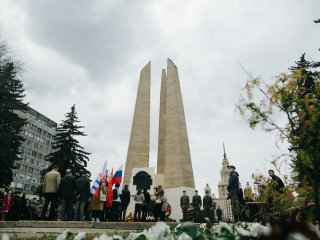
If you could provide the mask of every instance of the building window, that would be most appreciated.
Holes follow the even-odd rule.
[[[40,137],[40,142],[43,143],[44,143],[44,138]]]
[[[29,173],[33,173],[33,168],[29,167],[28,170]]]
[[[25,150],[25,154],[31,154],[31,149],[30,148],[26,148]]]
[[[27,166],[21,165],[20,168],[22,171],[27,171]]]
[[[46,145],[49,146],[50,145],[50,141],[48,140],[46,140]]]
[[[29,181],[31,180],[31,176],[26,176],[26,180]]]
[[[32,156],[36,156],[35,157],[37,156],[37,152],[36,151],[32,151]]]
[[[53,136],[49,133],[47,133],[47,138],[50,139],[51,139],[51,136]]]
[[[37,183],[37,178],[32,178],[32,183]]]
[[[36,190],[36,186],[31,186],[31,191],[35,191]]]
[[[26,184],[25,183],[24,189],[26,190],[30,190],[30,185]]]
[[[42,156],[44,156],[40,153],[38,153],[38,158],[41,159],[42,159]]]
[[[44,146],[42,145],[40,145],[39,148],[41,150],[43,150]]]
[[[32,124],[31,126],[31,130],[34,130],[35,131],[37,127],[36,126]]]
[[[39,169],[34,169],[34,174],[39,174]]]
[[[38,128],[37,130],[38,131],[36,132],[41,134],[42,133],[42,129]]]
[[[31,132],[29,132],[29,137],[33,139],[34,138],[34,134]]]
[[[19,174],[19,176],[20,180],[24,180],[25,179],[25,175],[23,174]]]
[[[26,126],[25,124],[26,128],[30,128],[31,124],[30,123],[26,123]]]
[[[29,135],[29,131],[25,130],[24,133],[25,136],[28,136]]]
[[[32,141],[31,140],[27,140],[27,146],[31,146],[32,145]]]
[[[38,148],[39,144],[38,146],[38,143],[34,143],[34,147],[37,148]]]
[[[36,160],[34,159],[30,159],[30,163],[33,164],[37,163],[36,162]]]
[[[22,164],[20,164],[16,162],[15,161],[14,165],[16,168],[20,168],[20,165]]]

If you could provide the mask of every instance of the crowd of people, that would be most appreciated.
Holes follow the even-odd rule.
[[[98,188],[96,192],[92,193],[90,187],[90,180],[85,173],[77,179],[72,175],[72,169],[67,169],[63,178],[61,178],[58,165],[54,164],[51,171],[45,174],[43,184],[43,197],[30,199],[27,199],[25,194],[22,195],[18,192],[13,193],[10,189],[6,189],[0,194],[1,212],[1,220],[17,221],[20,220],[48,220],[53,221],[57,220],[66,221],[81,221],[85,220],[100,221],[111,221],[115,222],[120,221],[164,221],[170,216],[171,208],[164,195],[164,191],[161,186],[154,188],[154,192],[151,196],[146,188],[142,190],[138,188],[137,192],[134,196],[134,214],[133,219],[128,219],[127,213],[127,209],[130,203],[131,195],[127,184],[120,190],[120,184],[116,183],[111,193],[108,193],[108,182],[101,180]],[[108,203],[108,194],[112,195],[111,203]]]
[[[30,199],[26,197],[26,194],[22,194],[19,192],[12,192],[12,190],[6,188],[0,192],[0,204],[1,214],[0,219],[3,220],[15,221],[22,220],[38,220],[41,212],[43,200],[35,198]]]
[[[154,188],[154,192],[151,195],[146,188],[142,189],[138,188],[136,193],[133,198],[134,212],[133,216],[127,214],[127,209],[130,203],[131,195],[127,184],[120,190],[120,184],[117,182],[111,192],[108,192],[108,182],[100,180],[98,190],[92,194],[90,187],[90,178],[85,174],[76,179],[72,174],[72,169],[67,169],[62,179],[59,170],[59,166],[54,164],[51,171],[45,174],[43,184],[43,197],[28,199],[25,194],[6,189],[0,193],[1,220],[17,221],[18,220],[42,220],[81,221],[85,220],[100,221],[168,221],[171,213],[171,206],[168,202],[164,190],[161,185]],[[211,190],[207,184],[205,191],[205,196],[202,198],[196,189],[191,201],[185,190],[180,199],[180,205],[182,212],[182,221],[188,221],[192,220],[199,223],[210,220],[211,222],[218,221],[222,221],[222,217],[223,213],[221,207],[216,205],[211,194]],[[228,199],[231,199],[232,212],[235,221],[242,220],[241,215],[244,204],[243,193],[239,181],[239,175],[235,170],[234,165],[227,166],[230,171],[228,188]],[[274,174],[273,170],[269,170],[269,175],[276,191],[281,192],[284,187],[282,180]],[[111,193],[112,199],[108,198]]]

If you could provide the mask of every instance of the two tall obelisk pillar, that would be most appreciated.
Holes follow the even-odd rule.
[[[157,174],[164,174],[164,189],[171,189],[183,187],[194,188],[194,179],[191,160],[188,137],[182,98],[177,67],[169,58],[167,61],[167,72],[162,69],[160,101],[159,128],[158,147]],[[141,70],[140,79],[132,127],[129,145],[125,170],[124,184],[130,184],[132,168],[148,167],[149,163],[149,146],[150,124],[150,62]]]

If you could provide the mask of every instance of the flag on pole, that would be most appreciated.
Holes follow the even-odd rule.
[[[91,189],[92,194],[97,195],[98,189],[99,189],[100,179],[98,176],[95,181],[94,181],[92,186]]]
[[[103,166],[102,171],[99,172],[97,177],[93,183],[92,187],[91,188],[91,192],[96,196],[98,196],[99,186],[101,181],[104,182],[106,181],[106,172],[107,160],[106,160]]]
[[[121,184],[122,180],[123,170],[123,163],[117,170],[113,176],[112,180],[113,184],[117,183]]]
[[[100,174],[99,172],[100,178],[102,180],[99,180],[103,183],[106,182],[107,167],[107,160],[106,160],[101,172]]]
[[[112,207],[113,195],[112,187],[113,183],[112,179],[113,177],[113,170],[112,168],[109,178],[108,187],[107,194],[106,207]]]

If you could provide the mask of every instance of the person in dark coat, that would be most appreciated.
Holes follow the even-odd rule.
[[[125,185],[124,190],[123,188],[122,192],[120,196],[121,202],[121,212],[120,217],[121,219],[120,218],[121,221],[125,221],[126,214],[127,208],[130,202],[130,191],[128,189],[128,185]]]
[[[283,182],[279,177],[275,175],[273,170],[269,170],[268,172],[270,177],[272,178],[271,183],[273,187],[277,192],[282,193],[283,193],[283,189],[285,186]]]
[[[26,194],[24,193],[21,198],[20,214],[21,218],[19,218],[24,220],[27,219],[28,211],[27,207],[27,203],[28,199],[26,198]]]
[[[180,198],[180,206],[182,210],[183,217],[183,221],[187,221],[188,219],[187,220],[187,215],[189,204],[190,203],[189,196],[187,195],[185,190],[183,190],[183,194]]]
[[[76,180],[74,176],[72,176],[72,172],[70,168],[66,170],[66,175],[62,178],[59,187],[59,193],[61,197],[62,201],[61,210],[61,220],[64,221],[71,221],[73,218],[73,207],[76,195]]]
[[[76,198],[76,203],[74,213],[74,221],[82,221],[84,220],[85,212],[85,208],[86,204],[89,200],[90,196],[90,180],[85,172],[81,177],[76,180],[76,191],[77,195]]]
[[[201,222],[200,221],[200,212],[202,204],[202,200],[200,195],[198,195],[198,190],[195,190],[195,194],[192,199],[193,215],[193,219],[195,223]]]
[[[222,210],[219,205],[216,210],[216,211],[218,222],[222,221],[222,218],[223,212]]]
[[[204,220],[209,219],[211,221],[213,220],[212,213],[213,204],[213,200],[211,196],[209,191],[207,190],[204,197],[203,198],[203,216]]]
[[[12,197],[12,203],[11,208],[8,214],[8,220],[13,221],[19,221],[21,216],[21,202],[22,200],[20,194],[22,193],[18,192],[15,192]]]
[[[228,197],[229,198],[231,199],[232,212],[234,217],[234,220],[237,221],[239,220],[240,209],[239,208],[239,174],[234,170],[236,169],[235,166],[231,165],[229,166],[228,167],[230,172],[229,179],[229,183],[227,189],[229,194]]]
[[[150,194],[147,190],[147,188],[144,188],[143,192],[144,196],[144,202],[142,210],[142,220],[145,221],[146,221],[146,216],[147,218],[150,203],[151,199]]]

